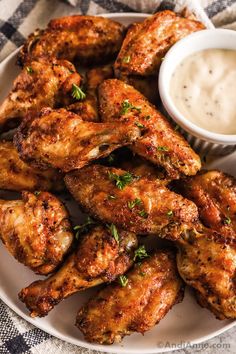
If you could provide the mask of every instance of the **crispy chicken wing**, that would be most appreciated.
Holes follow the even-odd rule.
[[[211,228],[225,236],[234,237],[236,236],[236,182],[235,178],[217,170],[213,170],[211,171],[204,171],[193,177],[184,179],[184,180],[178,183],[178,188],[185,197],[193,201],[198,207],[201,220],[206,226]]]
[[[143,333],[151,328],[163,318],[173,305],[181,301],[183,296],[183,285],[181,280],[178,275],[175,262],[175,255],[169,250],[159,250],[140,264],[136,264],[134,268],[128,272],[123,280],[123,286],[116,283],[109,285],[100,291],[92,298],[79,310],[76,321],[76,325],[81,331],[87,341],[103,344],[111,344],[115,342],[120,342],[124,336],[129,335],[134,332]]]
[[[236,285],[235,281],[236,267],[236,249],[235,240],[231,240],[231,242],[222,235],[212,230],[201,227],[200,230],[188,233],[182,238],[178,240],[179,252],[178,250],[177,261],[178,269],[181,276],[187,284],[193,287],[196,291],[197,298],[200,304],[213,312],[217,318],[222,319],[229,318],[236,319]]]
[[[1,167],[0,172],[0,189],[5,189],[19,191],[26,190],[30,191],[41,190],[49,190],[60,191],[64,189],[64,185],[62,175],[54,169],[50,169],[43,171],[32,167],[21,160],[17,151],[11,141],[0,141],[0,163]]]
[[[33,58],[48,57],[55,57],[61,59],[66,59],[72,61],[78,60],[79,63],[88,64],[98,62],[103,62],[109,60],[117,54],[121,46],[124,35],[124,26],[119,23],[106,18],[95,16],[90,16],[74,15],[51,20],[45,30],[37,30],[29,36],[19,55],[19,63],[23,65]]]
[[[137,238],[134,234],[123,231],[119,231],[119,243],[115,240],[108,228],[101,226],[97,226],[86,234],[82,239],[76,250],[70,255],[59,271],[47,279],[37,281],[21,291],[19,295],[20,298],[31,312],[31,317],[40,316],[44,316],[48,314],[51,309],[61,301],[74,293],[99,284],[112,281],[118,276],[126,272],[133,263],[134,251],[137,247]]]
[[[21,72],[15,80],[11,91],[0,107],[0,132],[16,126],[29,111],[39,111],[43,107],[56,107],[73,102],[72,95],[72,84],[80,85],[81,79],[80,75],[76,71],[74,65],[68,61],[52,59],[51,61],[47,60],[33,61],[21,71]]]
[[[107,156],[110,152],[119,147],[130,143],[138,138],[140,134],[139,129],[131,123],[126,125],[114,123],[96,123],[83,121],[81,117],[64,109],[57,110],[43,109],[38,116],[31,115],[19,127],[14,140],[22,159],[32,164],[37,167],[43,168],[54,167],[66,172],[79,168],[100,157]]]
[[[103,82],[99,88],[99,94],[101,117],[103,121],[108,122],[120,120],[125,124],[131,122],[139,127],[142,133],[142,137],[131,147],[133,151],[157,165],[162,166],[168,173],[171,178],[177,178],[181,175],[195,175],[202,165],[199,157],[191,148],[187,142],[172,126],[163,115],[154,108],[147,100],[144,96],[131,86],[119,80],[114,79],[110,79]]]
[[[115,63],[115,73],[118,78],[121,74],[136,75],[156,75],[162,59],[172,45],[182,38],[193,32],[201,30],[205,28],[203,24],[197,21],[188,18],[184,18],[171,11],[161,11],[149,17],[142,23],[133,24],[130,28],[124,40],[120,51]]]
[[[129,231],[144,235],[149,234],[157,234],[162,237],[173,239],[178,238],[180,233],[190,224],[195,222],[198,218],[197,206],[190,201],[160,185],[158,181],[153,180],[143,177],[136,177],[124,170],[97,165],[93,165],[82,169],[78,171],[73,171],[65,176],[66,186],[80,205],[94,217],[101,220],[102,222],[113,223]]]
[[[22,192],[22,200],[0,200],[0,237],[8,250],[17,260],[30,268],[35,272],[39,274],[48,274],[55,270],[62,261],[65,255],[68,251],[72,243],[73,239],[67,211],[61,202],[54,196],[47,192],[38,192],[34,194],[30,192]]]

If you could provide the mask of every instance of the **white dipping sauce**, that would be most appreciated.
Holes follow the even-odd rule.
[[[198,126],[212,132],[224,134],[236,134],[236,50],[214,49],[209,49],[198,52],[184,59],[177,67],[171,79],[170,88],[170,94],[177,108],[184,116],[187,119],[194,123]]]

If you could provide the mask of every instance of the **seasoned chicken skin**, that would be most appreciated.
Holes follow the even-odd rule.
[[[32,317],[38,316],[42,317],[48,314],[50,310],[61,301],[74,293],[100,284],[106,282],[110,282],[120,275],[127,271],[133,262],[134,255],[134,251],[137,247],[137,238],[134,234],[123,231],[119,231],[119,242],[116,241],[107,227],[97,226],[86,234],[82,239],[74,252],[68,258],[59,271],[47,279],[37,281],[22,290],[19,295],[20,299],[24,302],[31,313]]]
[[[120,342],[124,336],[129,335],[134,332],[143,333],[151,328],[163,318],[173,305],[181,301],[183,296],[183,284],[177,272],[174,253],[169,250],[158,250],[152,255],[140,264],[136,264],[133,269],[126,274],[125,282],[124,286],[114,283],[102,289],[79,310],[76,321],[76,325],[81,331],[87,341],[102,344],[111,344],[115,342]]]
[[[149,17],[142,23],[133,24],[130,28],[124,40],[120,51],[115,63],[115,71],[116,77],[120,77],[122,74],[135,75],[156,75],[162,60],[169,48],[179,40],[193,32],[201,30],[205,28],[203,24],[192,19],[182,17],[169,10],[165,11],[159,12]]]
[[[52,167],[57,168],[65,172],[82,167],[95,159],[109,155],[110,152],[121,146],[129,144],[140,136],[140,130],[130,122],[126,125],[114,123],[96,123],[83,121],[81,117],[64,109],[52,110],[47,108],[42,110],[38,116],[31,115],[21,125],[18,129],[14,141],[22,159],[37,167],[44,168]]]
[[[188,233],[177,242],[179,249],[177,257],[177,264],[180,275],[186,283],[195,289],[198,301],[200,305],[207,308],[214,313],[218,319],[223,319],[227,318],[232,319],[236,319],[236,285],[235,281],[236,267],[236,250],[235,239],[230,241],[225,236],[214,231],[203,227],[199,230]]]
[[[47,192],[38,192],[34,194],[30,192],[22,192],[22,200],[0,200],[0,237],[7,249],[17,260],[30,268],[36,273],[45,275],[54,271],[63,260],[71,245],[73,240],[68,214],[62,203],[54,196]]]
[[[21,50],[18,58],[19,64],[23,65],[33,58],[48,57],[55,57],[61,59],[66,59],[72,61],[78,60],[79,63],[88,64],[98,62],[103,62],[109,60],[117,54],[121,46],[124,35],[124,26],[119,23],[106,18],[95,16],[89,16],[75,15],[58,18],[51,20],[45,30],[37,30],[31,34]]]
[[[0,173],[0,189],[3,189],[19,191],[27,190],[30,191],[41,190],[39,191],[49,190],[60,191],[64,189],[64,185],[62,175],[54,169],[50,169],[43,171],[33,167],[27,164],[22,160],[20,158],[18,153],[16,149],[11,141],[0,141],[0,162],[1,166]]]
[[[193,177],[184,179],[183,181],[179,182],[179,188],[182,194],[187,198],[193,201],[198,207],[201,220],[206,226],[211,228],[220,233],[226,237],[231,237],[235,238],[236,234],[236,182],[235,178],[220,171],[213,170],[211,171],[203,171],[199,174]]]
[[[72,95],[72,84],[80,85],[81,79],[80,75],[77,73],[73,64],[65,60],[60,60],[52,59],[51,61],[47,60],[33,61],[28,64],[15,79],[12,89],[0,107],[0,132],[16,126],[24,117],[29,111],[39,111],[43,107],[56,107],[73,102]]]
[[[152,234],[171,239],[175,239],[179,237],[180,233],[187,228],[198,219],[197,207],[190,201],[160,185],[158,181],[153,180],[143,177],[142,178],[136,177],[124,170],[97,165],[93,165],[70,173],[65,176],[65,183],[70,192],[73,196],[86,211],[94,217],[106,223],[113,223],[127,230],[141,235]]]
[[[182,175],[195,175],[202,165],[199,157],[191,148],[187,142],[172,126],[162,114],[156,110],[156,108],[150,104],[144,96],[131,86],[119,80],[114,79],[110,79],[103,82],[99,88],[99,96],[101,119],[106,122],[122,121],[124,125],[131,121],[135,125],[139,126],[143,136],[131,147],[134,152],[144,157],[150,161],[164,168],[171,178],[178,178]]]

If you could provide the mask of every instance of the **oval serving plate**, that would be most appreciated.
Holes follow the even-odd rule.
[[[124,339],[121,344],[114,344],[111,346],[95,345],[86,342],[81,334],[74,324],[77,312],[81,306],[96,290],[92,289],[84,292],[76,294],[62,302],[45,318],[30,318],[26,309],[22,303],[18,300],[17,294],[21,289],[40,277],[35,275],[28,269],[16,261],[13,257],[9,255],[5,249],[1,244],[0,249],[0,298],[13,310],[20,316],[35,326],[56,337],[65,341],[85,348],[115,353],[134,353],[138,354],[153,353],[158,353],[183,348],[190,345],[196,344],[209,339],[219,334],[236,325],[236,321],[219,321],[207,310],[200,307],[188,289],[186,289],[185,296],[183,302],[175,306],[161,322],[150,331],[146,332],[144,336],[140,334],[134,334]],[[8,92],[19,70],[15,64],[18,49],[0,64],[0,103]],[[236,154],[216,160],[212,164],[206,167],[212,167],[221,169],[236,176]],[[144,19],[149,15],[128,13],[104,15],[127,25]],[[81,220],[81,214],[75,202],[68,200],[68,195],[64,200],[70,211],[74,222]],[[0,198],[13,198],[16,194],[12,192],[0,191]]]

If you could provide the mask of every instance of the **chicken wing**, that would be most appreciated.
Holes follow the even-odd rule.
[[[37,30],[31,34],[21,50],[18,59],[20,65],[23,65],[33,58],[48,57],[55,57],[61,59],[66,59],[72,61],[78,60],[79,63],[87,64],[106,61],[114,57],[118,52],[122,43],[124,35],[124,26],[119,23],[106,18],[95,16],[88,16],[74,15],[51,20],[45,30]]]
[[[47,192],[22,192],[22,200],[0,200],[0,237],[8,250],[17,260],[30,268],[36,273],[45,275],[50,273],[55,270],[62,261],[65,255],[68,251],[73,241],[73,236],[71,229],[67,211],[61,202],[54,196]]]
[[[177,242],[179,249],[177,257],[177,264],[180,275],[186,283],[195,289],[198,301],[202,306],[207,308],[213,312],[217,318],[222,319],[229,318],[236,319],[236,286],[235,282],[236,266],[236,249],[235,240],[231,240],[231,242],[222,235],[214,231],[202,227],[200,230],[189,232]]]
[[[123,231],[119,231],[119,243],[115,239],[108,228],[101,226],[97,226],[85,235],[82,239],[76,250],[71,254],[63,265],[60,270],[46,280],[40,280],[33,283],[20,291],[19,298],[24,302],[31,313],[32,317],[38,316],[42,317],[48,314],[50,310],[61,301],[76,292],[95,286],[104,282],[110,282],[120,275],[127,271],[133,262],[134,255],[134,251],[137,247],[137,238],[134,234]]]
[[[154,234],[171,239],[177,239],[183,230],[198,219],[198,215],[197,208],[194,203],[171,191],[154,180],[143,177],[139,178],[121,169],[111,168],[99,165],[94,165],[82,169],[78,171],[73,171],[65,176],[65,182],[67,187],[73,196],[86,211],[94,217],[104,222],[113,223],[129,231],[144,235],[149,234]]]
[[[198,207],[201,220],[206,226],[211,228],[220,233],[226,237],[231,237],[235,238],[236,232],[236,182],[235,178],[217,170],[213,170],[211,171],[203,171],[199,174],[193,177],[187,178],[179,183],[179,189],[184,196],[194,202]]]
[[[160,321],[175,304],[183,300],[183,284],[177,273],[175,258],[175,254],[169,250],[159,250],[141,263],[135,265],[133,269],[127,273],[120,285],[116,283],[109,285],[100,291],[81,308],[77,314],[76,325],[81,331],[87,341],[102,344],[111,344],[115,342],[120,342],[124,336],[129,335],[135,332],[143,333],[151,328]]]
[[[130,28],[124,40],[120,51],[115,63],[115,71],[116,77],[120,77],[121,74],[136,75],[156,75],[162,60],[166,53],[172,45],[182,38],[193,32],[201,30],[206,27],[201,23],[192,19],[182,17],[169,10],[165,11],[159,12],[149,17],[142,23],[133,24]]]
[[[57,168],[65,172],[82,167],[92,161],[100,157],[106,156],[115,149],[121,146],[129,144],[140,136],[140,130],[131,123],[126,125],[114,123],[96,123],[83,121],[81,117],[64,109],[56,110],[47,109],[43,109],[38,116],[30,115],[20,126],[15,136],[15,146],[17,147],[22,159],[37,167],[44,168],[52,167]]]
[[[15,127],[29,111],[38,111],[43,107],[56,107],[73,102],[72,95],[72,90],[73,84],[80,85],[81,79],[80,75],[76,71],[74,65],[67,61],[52,59],[51,61],[47,60],[33,61],[29,63],[29,65],[24,68],[15,80],[11,91],[0,107],[0,131],[6,130]]]
[[[32,167],[21,160],[17,151],[11,141],[0,141],[0,163],[1,167],[0,172],[0,189],[3,189],[19,191],[27,190],[29,191],[42,190],[40,191],[49,190],[60,191],[64,189],[64,185],[62,175],[54,169],[50,169],[43,171]]]
[[[172,126],[163,115],[154,108],[147,100],[144,96],[131,86],[119,80],[114,79],[110,79],[103,82],[99,88],[99,98],[101,115],[101,119],[106,122],[117,121],[121,120],[125,124],[131,122],[139,127],[142,133],[142,137],[131,147],[134,152],[144,157],[150,161],[164,168],[171,178],[178,178],[182,175],[195,175],[202,165],[199,157],[191,148],[187,142]]]

